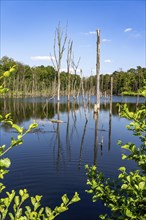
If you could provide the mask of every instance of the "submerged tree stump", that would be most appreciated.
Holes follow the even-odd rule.
[[[98,113],[100,108],[100,104],[98,103],[99,104],[94,104],[94,113]]]
[[[50,119],[49,121],[53,123],[66,123],[64,121],[56,119]]]

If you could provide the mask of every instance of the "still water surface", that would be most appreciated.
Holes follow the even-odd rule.
[[[11,112],[15,122],[26,129],[34,119],[38,124],[38,128],[29,134],[24,138],[24,142],[22,146],[12,149],[7,155],[11,160],[12,163],[9,174],[5,176],[4,182],[7,186],[7,190],[27,188],[32,196],[38,194],[43,195],[42,206],[49,206],[53,208],[61,203],[61,196],[66,192],[70,198],[77,191],[80,195],[81,201],[69,207],[69,211],[60,215],[57,219],[63,220],[93,220],[98,219],[98,215],[107,211],[100,201],[92,204],[91,197],[84,191],[88,188],[86,184],[87,176],[86,178],[85,164],[91,165],[96,164],[99,170],[104,172],[106,177],[114,178],[119,174],[118,169],[121,166],[126,166],[128,170],[135,169],[136,165],[130,161],[121,161],[121,154],[126,152],[117,145],[117,142],[120,138],[124,143],[132,141],[138,144],[139,140],[132,136],[132,132],[127,130],[125,127],[129,122],[127,119],[119,117],[117,103],[126,102],[132,111],[136,111],[136,98],[123,97],[113,97],[113,109],[111,118],[109,115],[109,100],[101,100],[101,109],[99,115],[95,117],[93,113],[93,104],[95,101],[95,97],[91,97],[91,103],[86,105],[86,114],[89,122],[86,122],[85,112],[81,100],[73,101],[68,105],[63,97],[60,103],[49,101],[43,98],[9,99],[0,99],[0,112],[6,113]],[[14,131],[8,127],[1,127],[0,137],[0,145],[5,144],[9,145],[11,136],[17,136]],[[49,119],[59,119],[65,122],[56,124],[49,121]],[[140,102],[145,101],[141,97]]]

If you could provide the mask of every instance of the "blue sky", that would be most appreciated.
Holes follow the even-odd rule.
[[[68,39],[73,39],[73,51],[75,64],[80,56],[81,58],[79,68],[82,68],[84,76],[87,76],[95,73],[96,59],[96,29],[101,29],[101,73],[111,73],[121,68],[125,71],[130,68],[136,68],[136,66],[146,67],[146,29],[146,2],[140,0],[134,1],[130,0],[116,1],[66,1],[43,1],[39,0],[23,1],[19,0],[15,1],[11,0],[1,0],[1,57],[5,56],[5,55],[30,66],[45,65],[51,65],[50,54],[53,56],[53,46],[55,30],[59,22],[64,30],[68,22]],[[66,69],[66,51],[65,51],[61,66],[62,70]]]

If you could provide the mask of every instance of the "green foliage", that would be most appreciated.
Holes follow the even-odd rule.
[[[139,137],[141,145],[137,146],[131,142],[124,144],[119,140],[119,144],[122,148],[127,150],[129,154],[127,155],[123,154],[122,159],[134,160],[140,169],[138,170],[127,172],[125,167],[120,167],[119,170],[120,173],[116,181],[104,177],[103,173],[99,172],[95,166],[90,167],[86,165],[87,172],[88,177],[87,184],[90,188],[87,192],[92,195],[93,202],[95,202],[99,199],[103,201],[105,206],[107,206],[111,211],[111,217],[106,214],[100,215],[100,219],[117,219],[126,220],[130,219],[141,220],[146,220],[146,168],[146,122],[146,105],[142,105],[135,113],[129,111],[126,105],[120,106],[122,110],[121,117],[125,117],[132,121],[130,123],[127,127],[127,129],[133,131],[133,135]],[[20,189],[17,194],[14,189],[10,192],[6,192],[6,186],[0,181],[0,194],[5,192],[5,197],[0,198],[0,219],[3,220],[7,219],[16,220],[51,220],[58,216],[61,213],[68,210],[68,206],[80,200],[78,193],[76,192],[70,200],[65,193],[62,197],[62,201],[60,205],[55,207],[53,210],[48,207],[42,207],[41,202],[42,196],[37,195],[33,197],[29,195],[28,191],[25,189]],[[4,175],[8,173],[11,162],[9,158],[3,156],[11,149],[22,144],[24,136],[33,129],[38,126],[35,122],[30,125],[27,130],[14,123],[10,113],[4,116],[0,114],[0,123],[9,124],[18,134],[15,140],[12,136],[10,146],[6,146],[4,145],[0,146],[0,179],[3,181]],[[14,77],[14,73],[22,68],[22,69],[28,73],[26,79],[30,79],[29,73],[30,69],[17,64],[17,69],[11,59],[12,67],[8,65],[10,61],[5,58],[3,62],[6,62],[5,71],[0,73],[0,82],[2,82],[0,86],[0,93],[2,94],[8,91],[5,87],[8,77]],[[145,96],[146,96],[146,87],[144,82],[143,85],[141,79],[143,69],[138,67],[139,75],[138,74],[139,84],[142,83],[142,89],[138,92]],[[116,78],[114,82],[116,86],[120,82],[120,88],[124,88],[124,76],[122,72],[120,74],[120,80],[119,82]],[[43,67],[38,69],[41,73],[42,81],[46,82],[47,78],[43,76]],[[65,72],[62,77],[65,86],[66,85]],[[108,78],[106,75],[106,86],[109,87]],[[125,88],[129,89],[129,85],[128,82]],[[130,70],[129,75],[133,72],[135,70]],[[137,89],[140,87],[136,84]],[[9,211],[11,206],[13,208]],[[93,81],[92,85],[94,85]]]
[[[100,219],[106,219],[111,220],[115,219],[124,220],[132,219],[139,220],[145,220],[146,218],[146,158],[146,104],[143,104],[135,113],[128,111],[127,105],[121,106],[122,110],[121,117],[125,117],[132,121],[130,123],[127,127],[127,129],[133,131],[133,135],[139,137],[141,145],[137,146],[131,142],[124,144],[120,141],[118,143],[122,148],[128,150],[128,156],[124,154],[122,155],[122,159],[134,160],[137,164],[140,170],[130,171],[132,172],[127,172],[125,167],[120,167],[119,169],[120,173],[116,181],[109,178],[108,179],[104,177],[103,173],[99,172],[95,166],[90,167],[86,165],[88,179],[87,180],[87,184],[91,188],[86,192],[92,195],[92,199],[94,203],[99,199],[103,201],[104,206],[107,206],[111,211],[111,216],[106,215],[99,215]]]
[[[27,65],[25,65],[7,57],[3,57],[0,61],[0,80],[3,73],[7,79],[8,77],[9,79],[10,80],[5,80],[5,87],[9,88],[9,93],[7,93],[7,95],[12,96],[21,96],[30,95],[34,96],[39,95],[48,95],[52,96],[54,91],[57,84],[57,73],[53,67],[51,66],[44,67],[43,65],[35,67],[30,67]],[[63,94],[67,91],[68,79],[68,74],[65,72],[61,72],[60,76],[61,80],[61,94]],[[76,82],[76,88],[77,90],[80,86],[80,76],[78,75],[70,74],[70,81],[71,91],[73,88],[73,84],[76,77],[77,84]],[[14,75],[10,73],[14,70],[15,69]],[[8,92],[7,88],[4,93]]]
[[[87,185],[89,185],[91,189],[87,190],[88,194],[93,194],[92,198],[93,202],[95,202],[99,199],[100,199],[104,202],[104,206],[106,206],[111,209],[112,212],[111,217],[106,217],[105,219],[124,219],[122,220],[129,219],[135,219],[139,220],[139,219],[143,220],[146,218],[146,214],[145,210],[146,206],[146,177],[140,174],[140,171],[136,170],[138,171],[128,173],[126,172],[126,168],[124,167],[118,168],[121,172],[118,177],[120,179],[116,181],[112,181],[111,179],[106,179],[102,173],[98,172],[96,167],[95,166],[91,167],[85,166],[88,171],[88,176]],[[102,219],[101,216],[103,217],[103,214],[99,217]]]
[[[130,91],[126,91],[122,92],[122,95],[136,96],[139,96],[137,95],[146,97],[146,79],[144,79],[143,78],[142,87],[135,92],[133,91],[128,90]]]
[[[39,95],[48,95],[52,96],[57,82],[57,73],[51,65],[46,67],[42,65],[41,66],[33,67],[28,66],[7,57],[3,57],[0,61],[0,78],[4,71],[6,76],[10,79],[5,81],[5,86],[9,88],[9,96],[20,96],[30,95],[34,96]],[[124,95],[143,95],[142,92],[144,88],[146,77],[146,68],[138,67],[136,69],[130,68],[127,72],[121,71],[123,70],[116,71],[112,74],[100,74],[100,89],[104,94],[105,90],[107,94],[110,93],[110,85],[111,75],[113,78],[113,94],[119,95],[123,94]],[[83,79],[84,87],[85,91],[91,94],[95,94],[96,90],[96,76],[91,76]],[[81,79],[79,75],[71,74],[69,75],[70,81],[70,87],[72,94],[74,89],[74,83],[76,91],[80,89],[80,83]],[[68,76],[67,72],[60,72],[61,88],[61,95],[67,94]],[[14,74],[10,74],[9,69],[14,66],[16,66]]]
[[[128,126],[127,124],[127,129],[133,131],[133,135],[136,136],[138,136],[141,142],[140,148],[139,146],[138,148],[135,144],[131,143],[128,143],[120,147],[127,150],[131,153],[127,156],[124,154],[122,154],[122,159],[135,160],[139,167],[141,167],[142,170],[145,174],[146,172],[146,102],[141,108],[134,113],[129,111],[126,105],[122,106],[122,110],[121,117],[125,117],[129,119],[132,119],[132,121]]]
[[[31,197],[26,189],[20,189],[18,195],[15,194],[17,193],[13,190],[9,193],[10,192],[6,192],[6,197],[1,199],[0,200],[0,219],[3,220],[7,218],[9,215],[9,219],[14,220],[40,220],[40,219],[47,220],[52,220],[56,218],[59,214],[68,210],[69,205],[79,201],[80,199],[78,193],[75,193],[73,197],[70,200],[65,193],[62,197],[62,203],[58,206],[56,206],[53,210],[49,207],[45,207],[45,208],[41,206],[41,202],[42,196],[36,195],[35,197]],[[31,206],[25,206],[24,208],[24,202],[31,202]],[[13,205],[13,209],[10,213],[9,208],[12,203]]]
[[[68,210],[68,206],[80,200],[79,196],[77,192],[75,192],[74,196],[70,199],[68,198],[66,194],[65,193],[62,197],[62,203],[58,206],[55,207],[53,211],[50,207],[41,207],[41,202],[42,196],[36,195],[35,197],[31,197],[28,192],[27,189],[20,189],[18,195],[13,189],[10,193],[6,191],[6,187],[1,181],[0,183],[0,195],[1,195],[2,192],[5,193],[5,197],[0,196],[0,214],[0,220],[10,219],[11,220],[46,220],[52,220],[61,213]],[[3,179],[5,174],[7,174],[11,163],[10,159],[8,158],[3,157],[6,153],[14,147],[15,147],[22,144],[23,143],[23,139],[25,135],[38,126],[36,122],[34,120],[34,123],[30,124],[27,130],[24,130],[24,128],[19,126],[13,122],[12,118],[10,113],[4,116],[0,115],[0,124],[9,124],[13,130],[14,129],[17,133],[17,138],[11,138],[11,142],[9,146],[4,145],[0,146],[0,179]],[[13,66],[13,67],[3,73],[1,79],[1,80],[11,76],[9,75],[15,72],[15,66]],[[5,92],[4,88],[5,90],[3,83],[0,88],[3,88],[0,91],[1,94]],[[27,207],[25,201],[26,202],[31,205]],[[12,207],[12,211],[10,213],[10,207]]]

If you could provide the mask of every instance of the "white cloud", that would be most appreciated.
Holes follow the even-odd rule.
[[[109,59],[104,60],[105,63],[109,63],[113,62]]]
[[[31,59],[32,60],[49,60],[49,61],[53,59],[53,60],[56,59],[52,56],[34,56],[30,57]]]
[[[89,34],[92,35],[96,34],[96,31],[89,31]]]
[[[123,31],[125,32],[129,32],[133,30],[132,28],[127,28]]]
[[[88,32],[81,32],[81,34],[88,35],[95,35],[96,33],[96,31],[90,31]]]
[[[102,39],[102,42],[110,42],[112,40],[108,39],[104,39],[106,38]]]

